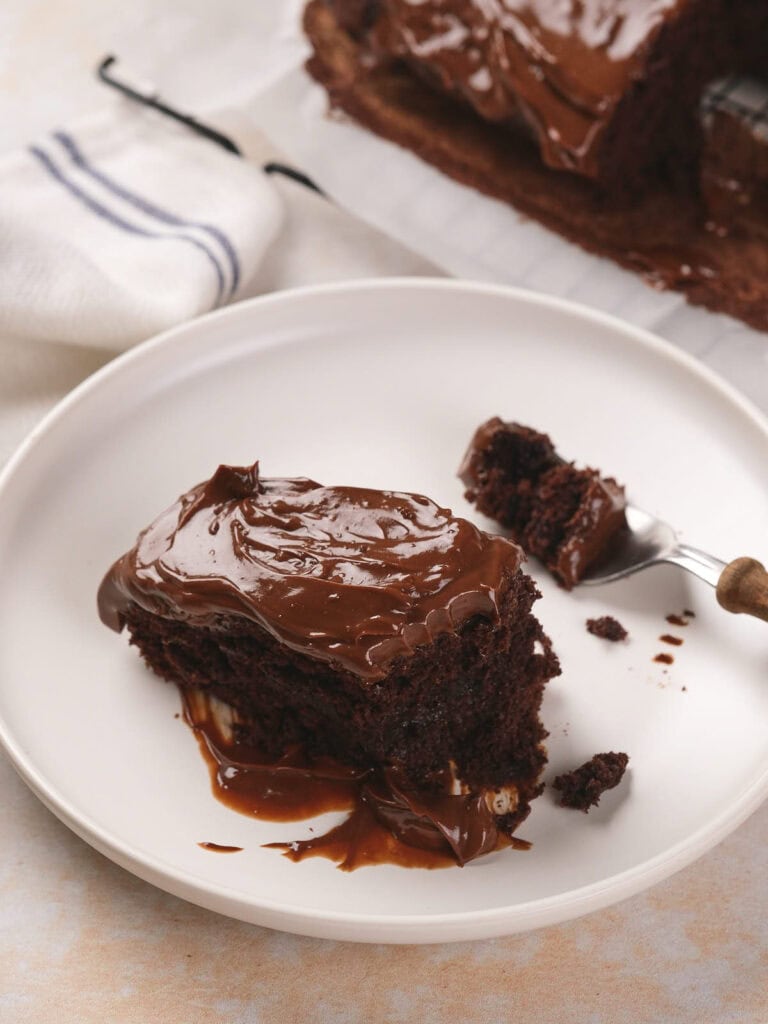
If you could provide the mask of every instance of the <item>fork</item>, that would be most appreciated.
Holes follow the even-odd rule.
[[[629,530],[622,544],[605,560],[590,568],[580,582],[586,585],[596,585],[616,581],[655,564],[668,563],[678,565],[715,587],[718,603],[729,612],[748,614],[768,621],[768,573],[762,564],[754,558],[741,557],[727,563],[707,553],[681,542],[669,524],[632,505],[627,505],[626,516]]]

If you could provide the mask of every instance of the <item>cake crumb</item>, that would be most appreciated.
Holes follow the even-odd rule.
[[[549,571],[564,589],[571,590],[602,555],[610,551],[613,543],[626,529],[624,488],[611,477],[605,477],[593,467],[577,469],[574,463],[560,457],[548,435],[516,422],[506,422],[495,415],[477,428],[462,461],[458,474],[465,487],[465,497],[480,511],[509,531],[510,537]]]
[[[613,642],[619,642],[624,640],[629,636],[628,632],[618,620],[611,616],[601,616],[603,617],[588,619],[586,622],[586,627],[588,632],[600,638]]]
[[[572,771],[560,775],[555,778],[553,785],[561,794],[559,805],[588,812],[589,808],[598,804],[601,796],[604,792],[617,786],[623,777],[629,760],[627,753],[606,752],[594,755],[591,759]]]

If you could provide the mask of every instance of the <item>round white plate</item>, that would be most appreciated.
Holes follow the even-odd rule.
[[[296,864],[260,844],[307,835],[310,823],[260,823],[229,810],[214,798],[194,737],[180,719],[177,692],[148,673],[127,641],[99,624],[94,599],[102,573],[161,509],[223,462],[246,465],[258,457],[265,475],[307,475],[327,484],[354,484],[422,492],[472,518],[455,471],[474,427],[493,413],[549,431],[563,455],[616,474],[637,503],[670,519],[688,540],[727,559],[746,553],[765,558],[768,533],[768,428],[758,414],[702,367],[642,331],[565,303],[498,287],[411,279],[309,289],[243,304],[167,333],[116,361],[72,393],[23,446],[0,480],[0,738],[17,768],[43,801],[86,841],[140,877],[195,903],[251,922],[317,936],[371,941],[426,942],[494,936],[556,922],[605,906],[662,879],[710,848],[755,809],[768,790],[768,625],[720,611],[710,588],[673,568],[656,568],[622,583],[565,594],[533,568],[545,597],[535,607],[560,654],[564,674],[549,686],[542,714],[550,731],[548,780],[602,750],[624,750],[631,758],[629,775],[588,815],[559,808],[548,789],[519,833],[534,844],[530,852],[503,851],[463,868],[432,871],[377,866],[346,874],[322,858]],[[631,632],[629,643],[612,645],[586,633],[585,618],[615,614]],[[689,608],[697,617],[684,629],[669,627],[664,616]],[[242,846],[244,851],[224,856],[200,849],[199,841]],[[657,639],[668,632],[686,641],[676,649]],[[652,659],[662,650],[676,659],[668,668]]]

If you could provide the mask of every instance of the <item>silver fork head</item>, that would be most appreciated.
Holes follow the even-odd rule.
[[[587,572],[580,582],[585,585],[597,585],[618,580],[654,564],[669,560],[678,551],[678,542],[676,534],[672,527],[637,507],[628,505],[626,509],[626,516],[629,529],[621,542],[608,558],[598,563]]]

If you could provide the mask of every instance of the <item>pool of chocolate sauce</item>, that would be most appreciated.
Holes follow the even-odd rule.
[[[237,731],[227,719],[227,710],[197,693],[182,693],[185,720],[192,728],[210,772],[212,790],[217,799],[238,812],[264,820],[286,822],[304,820],[331,811],[349,812],[341,823],[308,839],[266,844],[295,861],[318,855],[335,861],[340,869],[350,871],[366,865],[388,863],[407,867],[438,868],[464,864],[477,857],[501,848],[528,849],[530,844],[498,830],[498,818],[489,807],[483,793],[453,794],[446,777],[444,792],[414,792],[395,769],[363,770],[346,766],[329,758],[309,760],[299,748],[290,749],[278,761],[269,761],[256,748],[238,738]],[[209,850],[217,844],[201,844]]]

